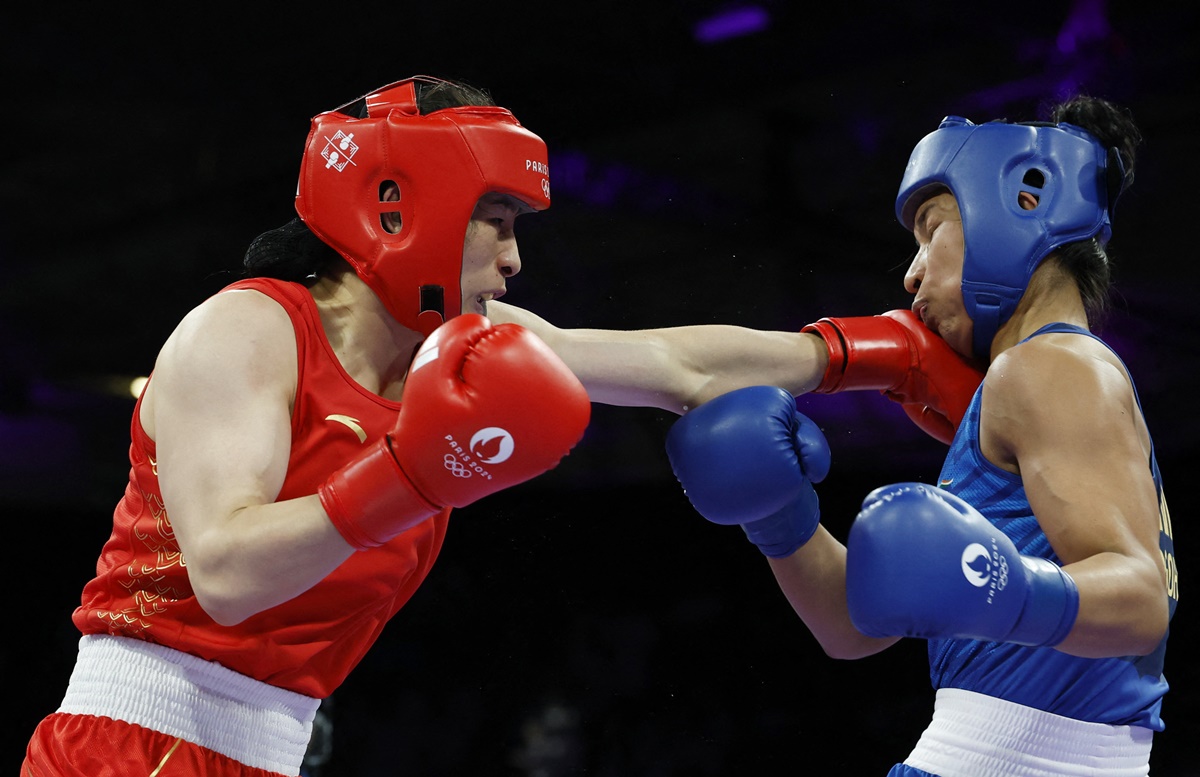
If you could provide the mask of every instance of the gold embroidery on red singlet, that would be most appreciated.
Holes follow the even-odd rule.
[[[167,571],[174,567],[185,567],[186,563],[175,539],[174,533],[161,498],[156,495],[143,492],[147,511],[154,522],[153,529],[144,530],[136,524],[131,531],[131,537],[145,552],[136,555],[141,559],[153,554],[154,564],[139,560],[127,566],[125,578],[117,581],[132,597],[134,606],[117,611],[99,610],[95,615],[109,622],[111,634],[138,635],[150,628],[153,617],[166,611],[169,606],[181,598],[178,589],[168,583]]]

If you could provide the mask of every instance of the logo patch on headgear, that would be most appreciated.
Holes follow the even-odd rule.
[[[332,168],[340,172],[349,164],[353,164],[353,157],[360,147],[353,142],[353,132],[348,135],[339,130],[332,138],[326,138],[326,143],[321,152],[321,156],[326,160],[326,169]]]

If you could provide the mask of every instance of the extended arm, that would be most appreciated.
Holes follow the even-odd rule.
[[[752,385],[776,385],[797,396],[816,388],[826,370],[829,355],[820,336],[793,332],[763,331],[727,325],[702,325],[631,331],[558,328],[526,310],[494,301],[487,306],[491,320],[519,323],[535,332],[559,355],[586,387],[593,401],[611,405],[656,407],[679,414],[734,389]]]
[[[517,322],[533,330],[554,349],[586,386],[593,401],[616,405],[659,407],[679,414],[730,391],[753,385],[776,385],[796,396],[809,392],[830,393],[853,390],[878,390],[901,405],[916,425],[935,439],[949,443],[982,377],[982,370],[957,354],[908,310],[891,311],[879,316],[822,319],[803,328],[800,333],[758,330],[728,325],[701,325],[631,331],[557,328],[528,311],[493,301],[488,307],[493,320]]]

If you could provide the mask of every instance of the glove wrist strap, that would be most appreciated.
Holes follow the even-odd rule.
[[[1025,604],[1017,621],[1004,641],[1031,646],[1055,646],[1064,640],[1076,621],[1079,607],[1079,597],[1077,587],[1071,576],[1051,561],[1036,557],[1022,556],[1021,560],[1025,570],[1029,585]]]
[[[317,489],[321,503],[334,526],[347,542],[358,551],[381,545],[407,529],[436,514],[441,508],[429,502],[419,493],[400,467],[391,450],[389,437],[384,437],[364,454],[333,474]]]
[[[811,539],[819,524],[819,509],[815,503],[816,495],[812,492],[813,504],[801,499],[791,503],[772,515],[741,525],[750,542],[755,544],[764,555],[771,558],[782,558],[790,556]]]
[[[820,387],[816,391],[820,393],[832,393],[849,390],[887,390],[900,386],[915,363],[913,350],[906,334],[899,325],[886,316],[868,316],[845,318],[824,318],[805,327],[800,331],[818,333],[826,342],[830,355],[830,361]]]

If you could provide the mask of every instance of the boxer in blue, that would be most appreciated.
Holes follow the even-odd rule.
[[[937,486],[902,482],[868,494],[844,545],[821,526],[814,486],[830,468],[830,451],[817,427],[797,413],[791,395],[769,386],[738,389],[692,410],[673,425],[666,444],[674,470],[695,508],[714,523],[738,524],[766,556],[784,594],[828,654],[847,659],[878,653],[905,636],[927,639],[936,702],[932,721],[908,757],[889,772],[892,776],[1147,775],[1153,733],[1162,730],[1163,666],[1168,627],[1179,593],[1170,522],[1154,449],[1132,378],[1120,358],[1091,331],[1110,284],[1107,252],[1113,203],[1131,180],[1139,134],[1127,112],[1099,98],[1077,97],[1057,106],[1049,123],[972,122],[951,116],[914,148],[896,198],[897,217],[916,237],[917,251],[905,278],[914,313],[957,352],[989,365],[954,435]]]

